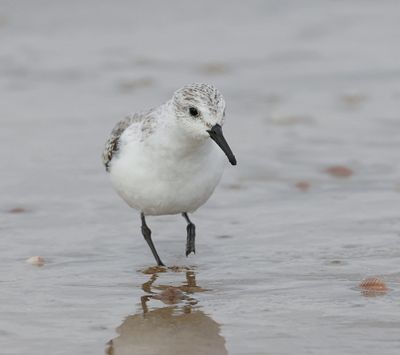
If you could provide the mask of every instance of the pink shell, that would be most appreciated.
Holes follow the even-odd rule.
[[[353,173],[353,172],[350,168],[343,166],[338,165],[336,166],[332,166],[326,169],[326,172],[331,175],[335,177],[341,178],[345,178],[350,177]]]
[[[363,280],[359,285],[365,295],[369,295],[382,294],[386,293],[388,290],[388,288],[383,280],[378,278],[371,277]]]

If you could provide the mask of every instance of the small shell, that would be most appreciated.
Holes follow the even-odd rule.
[[[16,214],[20,213],[24,213],[28,211],[25,208],[21,207],[16,207],[11,209],[10,210],[9,208],[8,213]]]
[[[332,166],[326,169],[325,171],[329,174],[335,177],[341,178],[345,178],[350,177],[353,173],[353,171],[349,168],[345,166],[342,166],[338,165],[336,166]]]
[[[295,187],[302,191],[306,191],[309,190],[310,186],[310,183],[307,181],[298,181],[295,185]]]
[[[376,278],[370,277],[372,278],[367,278],[362,281],[358,286],[362,289],[362,293],[366,296],[373,296],[385,294],[388,290],[388,289],[385,283],[382,279]]]
[[[45,263],[45,261],[43,257],[39,256],[32,256],[25,261],[33,265],[39,266],[43,266]]]

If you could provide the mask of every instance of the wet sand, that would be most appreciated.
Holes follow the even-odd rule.
[[[3,1],[0,8],[0,156],[2,164],[0,179],[0,354],[178,354],[199,353],[222,354],[398,354],[400,349],[398,307],[400,292],[400,181],[399,156],[400,136],[399,3],[312,1],[299,5],[286,1],[231,2],[228,12],[226,5],[209,1],[184,6],[179,2],[141,4],[121,1],[108,4],[35,1]],[[198,232],[196,255],[185,258],[186,225],[180,215],[148,219],[160,257],[174,269],[148,270],[155,262],[140,233],[140,218],[122,202],[112,189],[99,158],[106,138],[116,121],[134,111],[151,107],[167,100],[175,89],[193,80],[215,83],[228,101],[225,134],[238,160],[238,167],[227,167],[223,180],[210,201],[192,216]],[[366,293],[359,285],[366,277],[378,277],[386,283],[388,290],[376,294]],[[25,262],[27,258],[39,255],[45,259],[43,267]]]

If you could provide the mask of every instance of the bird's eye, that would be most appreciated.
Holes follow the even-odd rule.
[[[194,107],[190,107],[189,110],[190,115],[193,117],[198,117],[199,115],[199,111]]]

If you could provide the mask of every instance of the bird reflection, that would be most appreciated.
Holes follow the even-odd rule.
[[[179,286],[170,286],[155,283],[162,274],[157,272],[151,275],[150,279],[141,286],[146,295],[141,297],[141,312],[127,317],[117,329],[118,336],[107,343],[106,355],[113,355],[198,355],[203,354],[218,355],[227,354],[224,338],[220,334],[219,324],[201,310],[196,299],[192,297],[195,293],[207,291],[197,285],[194,270],[185,270],[185,281]],[[163,305],[155,309],[149,309],[148,302],[154,300]]]

